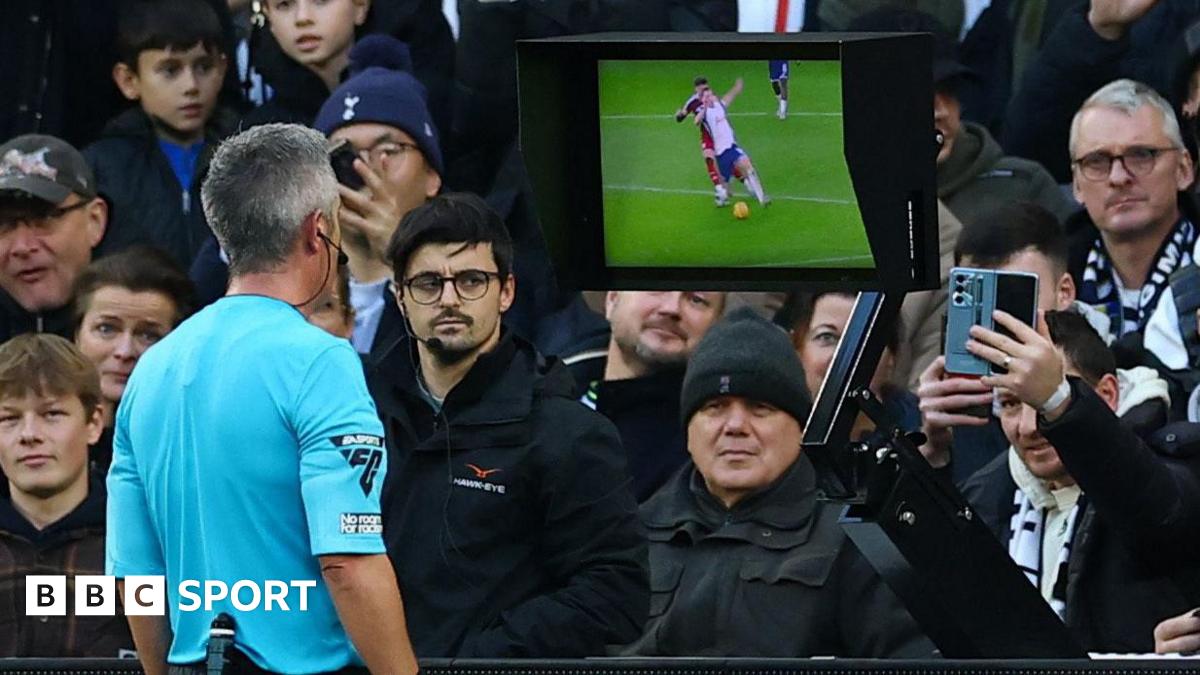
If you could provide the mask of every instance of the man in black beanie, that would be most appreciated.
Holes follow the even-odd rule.
[[[802,428],[811,408],[801,364],[784,331],[745,308],[707,332],[691,358],[683,384],[680,409],[692,461],[641,508],[641,517],[650,541],[652,605],[650,619],[641,638],[626,648],[628,654],[661,656],[840,657],[929,657],[934,649],[899,602],[840,529],[839,508],[817,500],[815,469],[800,450]]]

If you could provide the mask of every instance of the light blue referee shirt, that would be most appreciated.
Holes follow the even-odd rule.
[[[386,468],[381,425],[366,387],[359,358],[349,343],[309,324],[298,311],[280,300],[250,295],[226,297],[193,316],[141,357],[117,410],[112,468],[108,477],[107,573],[122,578],[132,575],[166,575],[168,613],[174,637],[168,660],[179,665],[203,660],[211,619],[224,610],[237,621],[236,642],[259,667],[282,673],[324,672],[362,663],[340,624],[315,557],[326,554],[372,554],[386,552],[381,536],[379,496]],[[228,598],[208,610],[180,611],[179,606],[196,604],[178,592],[180,580],[221,581],[229,588],[242,579],[256,582],[262,591],[267,580],[316,582],[307,592],[307,611],[299,611],[300,591],[293,586],[286,599],[290,612],[276,604],[267,612],[262,597],[256,610],[240,612]],[[238,597],[245,607],[254,597],[245,587]]]

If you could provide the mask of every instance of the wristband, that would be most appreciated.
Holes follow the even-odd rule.
[[[1071,389],[1069,384],[1065,377],[1049,398],[1037,408],[1041,414],[1047,414],[1056,409],[1070,397]]]

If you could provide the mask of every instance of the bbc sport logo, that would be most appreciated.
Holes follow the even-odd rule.
[[[240,580],[231,585],[219,580],[182,580],[177,588],[180,601],[177,609],[183,612],[212,611],[215,603],[227,600],[237,611],[308,611],[308,590],[316,586],[315,580],[266,580],[261,583],[249,580]],[[112,616],[116,614],[117,600],[116,577],[101,575],[79,575],[74,577],[74,614],[78,616]],[[67,577],[62,575],[26,575],[26,616],[65,616],[67,612]],[[166,616],[167,598],[165,576],[125,576],[124,614],[138,616]]]

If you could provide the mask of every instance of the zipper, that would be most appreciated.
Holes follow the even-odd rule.
[[[182,199],[181,201],[182,211],[184,215],[189,215],[191,211],[191,201],[190,192],[185,188],[182,192]]]

